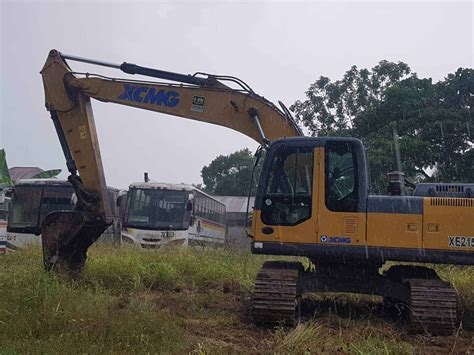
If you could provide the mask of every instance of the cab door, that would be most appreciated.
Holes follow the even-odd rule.
[[[256,201],[256,212],[254,222],[254,241],[267,241],[285,243],[301,243],[314,244],[316,240],[316,224],[317,214],[315,210],[317,205],[318,185],[316,156],[314,144],[282,144],[276,147],[267,158],[269,162],[264,168],[265,172],[262,190]]]
[[[318,161],[325,162],[319,165],[319,181],[318,222],[316,228],[318,235],[318,244],[329,246],[347,246],[366,245],[366,210],[368,181],[365,156],[362,144],[357,140],[341,140],[334,139],[327,141],[324,147],[318,148]]]

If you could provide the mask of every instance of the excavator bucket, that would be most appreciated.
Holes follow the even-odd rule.
[[[56,211],[47,215],[43,222],[42,229],[43,262],[46,271],[55,271],[61,274],[77,274],[81,272],[85,264],[88,249],[100,236],[109,225],[104,221],[99,221],[89,222],[83,212],[73,211]]]

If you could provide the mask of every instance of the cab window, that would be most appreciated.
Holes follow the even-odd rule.
[[[310,147],[295,147],[287,146],[279,149],[273,157],[268,175],[266,187],[262,202],[262,221],[268,225],[280,225],[287,226],[299,224],[311,217],[313,176],[313,149]]]
[[[325,166],[325,195],[326,207],[330,210],[336,212],[353,212],[357,211],[358,205],[358,192],[357,159],[354,146],[351,142],[331,142],[326,145],[325,152],[326,159]]]

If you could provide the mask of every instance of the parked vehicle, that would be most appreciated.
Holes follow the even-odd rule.
[[[151,182],[131,183],[126,199],[126,205],[123,219],[122,240],[123,244],[133,244],[142,248],[158,248],[162,245],[171,243],[184,246],[193,245],[223,245],[225,238],[225,205],[191,185]]]

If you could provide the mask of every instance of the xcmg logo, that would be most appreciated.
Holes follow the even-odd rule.
[[[323,243],[329,243],[344,244],[348,244],[352,243],[352,238],[348,237],[340,236],[330,236],[322,235],[320,238],[320,242]]]
[[[174,107],[178,105],[179,101],[179,93],[174,91],[156,90],[155,88],[143,86],[135,86],[127,84],[124,84],[124,92],[117,98],[121,100],[126,100],[139,103],[162,105],[169,107]]]

